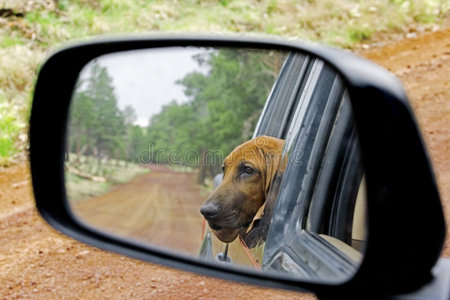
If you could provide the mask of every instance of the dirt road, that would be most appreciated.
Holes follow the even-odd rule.
[[[91,299],[103,298],[112,299],[134,298],[139,299],[231,299],[249,298],[256,299],[314,299],[311,295],[252,287],[213,279],[138,261],[83,245],[59,234],[45,224],[34,209],[33,205],[28,171],[25,165],[19,165],[0,171],[0,299],[7,299],[62,299],[66,298]],[[361,52],[361,54],[383,65],[395,73],[403,81],[422,128],[425,140],[428,145],[436,173],[448,222],[450,218],[450,62],[450,29],[424,34],[417,38],[404,40]],[[443,255],[450,258],[450,244],[448,239]]]
[[[200,186],[196,183],[196,173],[176,172],[164,166],[149,166],[151,172],[137,177],[127,183],[118,186],[109,192],[101,196],[77,202],[72,205],[75,215],[84,222],[97,228],[101,228],[113,234],[174,250],[179,251],[185,254],[196,255],[201,245],[202,239],[202,217],[199,210],[206,196],[206,191],[201,190]]]

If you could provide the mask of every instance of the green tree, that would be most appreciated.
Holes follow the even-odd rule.
[[[153,157],[151,162],[185,164],[199,167],[198,182],[203,183],[206,176],[213,176],[220,171],[221,161],[234,147],[246,140],[250,139],[259,116],[285,57],[284,53],[272,51],[245,49],[222,48],[218,50],[210,49],[194,58],[203,71],[192,72],[178,82],[184,86],[188,102],[180,104],[174,101],[164,107],[161,112],[151,118],[147,131],[147,142],[152,148]],[[170,155],[175,152],[180,155]],[[174,156],[181,160],[174,160]]]
[[[201,155],[201,160],[199,174],[199,182],[203,182],[206,175],[220,171],[218,162],[205,161],[204,153],[211,153],[217,151],[224,156],[230,152],[237,145],[251,138],[253,130],[278,73],[285,56],[283,53],[257,50],[224,48],[217,51],[210,52],[204,57],[197,57],[198,64],[207,64],[210,70],[206,75],[198,72],[187,75],[181,82],[186,88],[186,95],[190,96],[195,107],[198,107],[201,127],[198,137],[203,146],[198,150]]]
[[[129,133],[128,135],[129,139],[127,151],[127,157],[126,161],[132,161],[136,162],[141,163],[140,159],[140,155],[146,150],[146,129],[145,129],[138,125],[132,125],[129,129]]]
[[[70,123],[68,137],[69,135],[69,145],[71,146],[69,151],[76,154],[77,163],[87,149],[92,142],[90,135],[90,130],[93,126],[93,122],[95,118],[94,113],[92,100],[84,91],[80,91],[81,86],[83,85],[83,81],[79,81],[76,88],[77,92],[75,93],[72,102],[70,117]]]
[[[123,153],[126,146],[124,138],[127,132],[127,126],[125,122],[126,117],[130,118],[131,113],[128,109],[127,115],[118,108],[117,101],[111,76],[108,73],[106,68],[96,63],[94,63],[89,70],[88,76],[80,80],[76,88],[71,109],[70,128],[70,139],[76,153],[81,154],[83,149],[89,148],[89,152],[97,158],[97,170],[101,170],[101,164],[102,158],[109,158],[114,157],[118,158],[121,152]]]
[[[126,162],[134,160],[134,154],[136,150],[132,145],[132,129],[137,119],[136,112],[132,106],[128,105],[122,111],[123,120],[124,128],[124,133],[121,139],[121,145],[116,151],[116,162],[119,166],[119,159],[125,160]]]

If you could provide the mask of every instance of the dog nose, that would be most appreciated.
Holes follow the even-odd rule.
[[[203,205],[200,210],[201,214],[207,219],[212,218],[217,215],[220,209],[220,206],[216,204],[212,203],[208,203],[204,205]]]

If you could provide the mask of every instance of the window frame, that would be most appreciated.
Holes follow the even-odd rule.
[[[282,180],[278,188],[276,208],[277,214],[273,216],[266,241],[265,252],[263,258],[263,269],[280,272],[287,271],[296,273],[300,276],[305,275],[326,279],[347,278],[357,270],[359,264],[350,258],[316,233],[305,230],[311,204],[307,197],[303,197],[303,201],[298,199],[305,189],[287,179]],[[338,112],[345,100],[349,101],[346,96],[344,85],[338,74],[319,60],[314,59],[311,65],[311,75],[307,79],[305,84],[296,88],[296,97],[295,108],[289,119],[285,139],[286,139],[284,152],[289,158],[289,164],[284,174],[285,178],[290,178],[293,163],[302,163],[303,152],[309,140],[305,138],[315,129],[310,127],[310,132],[304,128],[307,122],[314,127],[314,112],[318,109],[318,105],[322,105],[323,114],[316,117],[319,122],[314,134],[310,136],[313,141],[308,151],[310,156],[320,151],[321,157],[314,162],[313,175],[306,189],[311,194],[313,188],[321,170],[321,165],[327,158],[326,150]],[[318,84],[320,76],[330,76],[334,78],[328,90],[322,90]],[[296,148],[297,144],[305,139],[303,147]],[[297,219],[293,219],[292,216],[301,216]],[[333,119],[333,124],[326,123]],[[324,97],[323,92],[327,93]],[[308,160],[308,164],[312,161]]]

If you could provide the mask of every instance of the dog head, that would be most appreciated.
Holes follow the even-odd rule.
[[[221,183],[209,196],[203,205],[200,211],[203,215],[216,236],[223,242],[231,242],[236,238],[242,228],[246,227],[251,223],[259,209],[263,206],[272,181],[277,171],[280,167],[281,156],[284,144],[284,140],[266,136],[260,136],[244,143],[236,147],[225,159],[222,166],[223,172],[223,179]]]

